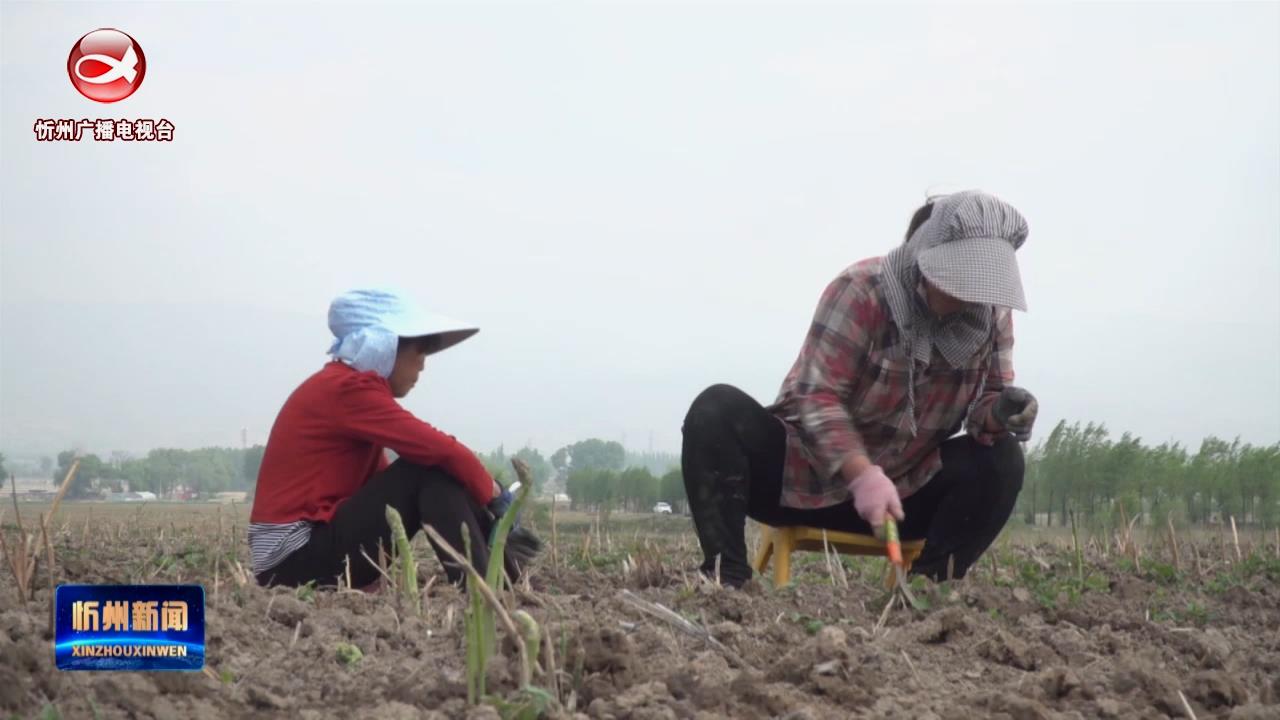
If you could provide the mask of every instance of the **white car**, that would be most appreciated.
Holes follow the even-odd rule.
[[[663,502],[657,502],[651,511],[656,514],[672,514],[672,509],[669,503]]]

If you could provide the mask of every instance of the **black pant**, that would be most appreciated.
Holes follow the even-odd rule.
[[[685,419],[683,429],[682,470],[691,511],[704,556],[703,572],[712,573],[719,555],[721,580],[735,586],[752,577],[744,539],[745,517],[774,526],[801,525],[870,535],[871,527],[858,516],[851,502],[818,509],[803,510],[779,506],[787,438],[783,423],[747,394],[729,385],[713,385],[695,399]],[[925,549],[912,570],[939,580],[946,577],[950,560],[953,577],[963,577],[1000,532],[1010,515],[1023,482],[1024,458],[1020,445],[1009,435],[990,446],[984,446],[966,435],[949,439],[941,445],[942,469],[922,488],[903,501],[905,520],[898,526],[903,539],[926,539]]]
[[[464,553],[463,524],[470,538],[472,564],[483,574],[489,558],[488,539],[493,523],[492,515],[472,499],[460,483],[438,468],[419,465],[399,458],[383,471],[377,474],[338,507],[331,521],[314,525],[308,543],[292,553],[278,565],[257,575],[259,584],[295,586],[313,582],[320,586],[336,585],[339,577],[346,578],[346,561],[350,559],[351,583],[355,588],[370,584],[380,577],[378,568],[368,560],[378,561],[379,544],[389,556],[392,551],[391,531],[386,520],[385,509],[389,505],[400,513],[407,535],[412,539],[423,525],[430,525],[460,553]],[[461,582],[465,573],[432,542],[450,581]],[[507,570],[512,578],[517,577],[518,570],[509,560]]]

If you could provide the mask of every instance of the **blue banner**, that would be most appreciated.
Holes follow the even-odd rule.
[[[55,656],[58,670],[202,670],[204,663],[205,641],[205,590],[199,585],[61,585],[55,591]]]

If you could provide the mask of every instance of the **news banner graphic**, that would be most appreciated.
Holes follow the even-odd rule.
[[[73,46],[67,60],[67,72],[73,87],[84,97],[99,103],[114,103],[126,99],[139,89],[146,75],[147,62],[141,46],[128,34],[113,28],[100,28],[84,35]],[[86,137],[98,142],[171,142],[174,138],[175,125],[167,119],[63,118],[38,118],[34,124],[33,131],[38,142],[77,142]]]
[[[173,670],[198,671],[204,667],[205,639],[205,591],[201,585],[61,585],[55,592],[55,657],[58,670]]]

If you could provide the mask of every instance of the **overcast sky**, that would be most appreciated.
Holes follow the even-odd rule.
[[[926,194],[975,187],[1003,196],[1027,216],[1032,233],[1019,255],[1030,312],[1015,315],[1017,380],[1041,398],[1040,435],[1060,419],[1101,421],[1154,443],[1215,435],[1268,444],[1280,440],[1280,5],[777,6],[443,6],[3,3],[0,31],[0,450],[12,454],[188,447],[264,442],[282,401],[327,358],[326,305],[341,290],[374,283],[411,287],[425,306],[479,324],[477,337],[433,359],[406,407],[479,450],[530,443],[546,452],[590,435],[678,453],[683,412],[703,386],[728,381],[769,403],[798,350],[821,289],[850,262],[890,251]],[[67,52],[83,33],[115,26],[136,37],[148,61],[144,84],[126,101],[102,106],[77,94],[66,75]],[[36,143],[37,118],[168,118],[177,128],[172,144]]]

